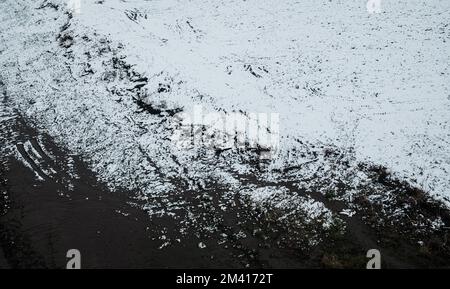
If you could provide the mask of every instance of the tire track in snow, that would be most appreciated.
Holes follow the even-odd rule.
[[[29,154],[25,148],[23,143],[17,143],[16,146],[17,151],[20,155],[20,160],[23,161],[26,166],[33,170],[33,171],[39,179],[44,180],[48,180],[51,178],[46,174],[45,174],[41,168],[37,165],[33,159]]]

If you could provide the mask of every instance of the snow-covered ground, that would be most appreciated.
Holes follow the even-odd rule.
[[[399,176],[437,195],[450,196],[450,51],[449,34],[450,2],[444,0],[422,1],[381,1],[383,14],[368,14],[365,1],[317,1],[313,0],[291,1],[258,0],[246,1],[119,1],[109,0],[100,5],[94,1],[81,1],[80,14],[75,14],[75,23],[80,23],[75,33],[82,33],[81,27],[86,26],[123,44],[127,63],[136,65],[135,69],[153,80],[147,85],[150,92],[156,91],[158,84],[169,80],[173,91],[158,96],[173,106],[192,110],[192,106],[201,103],[207,110],[215,110],[275,113],[280,115],[281,148],[287,151],[298,145],[298,139],[314,143],[332,144],[345,149],[354,148],[358,159],[386,166]],[[197,99],[200,93],[207,101]],[[249,72],[249,66],[256,75]]]
[[[254,202],[273,200],[275,209],[282,204],[287,211],[295,203],[313,219],[326,218],[325,227],[334,218],[320,202],[302,196],[293,201],[286,189],[272,186],[285,178],[279,171],[289,171],[289,176],[297,179],[298,190],[324,188],[337,191],[337,180],[345,181],[349,188],[346,197],[350,198],[354,190],[369,183],[368,175],[357,166],[362,163],[385,166],[397,177],[448,202],[450,197],[450,46],[450,2],[446,0],[409,1],[382,1],[382,14],[368,14],[365,1],[270,0],[190,1],[175,0],[133,1],[112,0],[96,1],[81,0],[78,10],[63,14],[68,9],[66,1],[7,1],[0,1],[0,75],[12,105],[70,150],[85,157],[99,177],[113,188],[125,188],[135,191],[151,214],[187,215],[181,222],[195,222],[183,196],[186,191],[201,193],[215,185],[228,192],[249,195]],[[259,123],[260,132],[267,129],[275,141],[269,149],[277,149],[261,171],[257,170],[252,154],[226,147],[197,146],[187,149],[174,140],[181,119],[193,114],[199,105],[205,114],[215,112],[222,116],[238,114],[251,121],[253,114],[263,113],[280,117],[275,129],[270,123]],[[209,121],[205,130],[209,133],[216,131],[215,125]],[[242,181],[244,175],[256,178],[252,183]],[[339,157],[329,157],[331,150]]]

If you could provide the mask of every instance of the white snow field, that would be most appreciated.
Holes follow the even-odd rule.
[[[361,163],[384,166],[396,177],[417,187],[450,204],[450,2],[446,0],[387,0],[381,2],[382,13],[369,13],[366,7],[367,1],[271,0],[164,0],[142,1],[105,0],[101,1],[80,0],[78,9],[65,14],[70,8],[65,1],[19,1],[1,0],[0,5],[0,76],[5,83],[11,104],[66,147],[85,158],[99,177],[113,188],[127,188],[135,191],[151,214],[176,214],[187,209],[180,197],[185,191],[199,191],[218,183],[226,192],[250,194],[255,202],[273,199],[276,207],[287,202],[273,196],[285,194],[287,190],[263,184],[280,181],[279,170],[297,168],[290,172],[300,180],[298,189],[325,188],[333,190],[337,179],[347,181],[349,197],[357,187],[369,183],[366,174],[357,167]],[[204,113],[239,114],[248,119],[259,112],[279,116],[279,125],[272,132],[270,124],[258,124],[261,130],[268,128],[275,140],[268,149],[277,149],[262,172],[257,172],[250,156],[224,146],[219,158],[217,148],[199,146],[189,149],[180,146],[173,137],[179,127],[173,112],[183,112],[182,118],[192,114],[199,105]],[[321,203],[305,198],[305,204],[297,207],[308,212],[310,217],[332,219]],[[239,175],[253,175],[261,183],[243,184]],[[345,159],[345,166],[326,156],[329,150],[336,150],[339,160]],[[141,113],[136,105],[137,96],[142,106],[158,113]],[[212,122],[205,131],[217,130]],[[194,222],[191,218],[181,222]]]
[[[76,23],[91,28],[113,40],[124,44],[127,62],[136,65],[136,70],[150,77],[172,79],[173,92],[162,96],[170,105],[188,108],[199,102],[210,110],[280,113],[281,149],[288,150],[297,145],[294,139],[303,139],[313,143],[332,144],[345,149],[354,148],[358,160],[370,161],[387,167],[400,177],[437,195],[450,196],[450,49],[449,36],[450,2],[444,0],[422,1],[382,1],[382,14],[368,14],[365,1],[317,1],[313,0],[291,1],[260,0],[246,1],[119,1],[109,0],[100,5],[92,1],[81,1],[80,14],[75,14]],[[196,91],[208,98],[207,102],[197,99]],[[258,76],[249,73],[249,65]],[[127,16],[132,15],[133,24]]]

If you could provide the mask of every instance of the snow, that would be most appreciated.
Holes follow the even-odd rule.
[[[294,214],[298,211],[303,212],[307,217],[306,221],[310,222],[316,219],[323,218],[328,222],[332,221],[332,212],[324,206],[323,203],[315,201],[310,196],[304,197],[298,192],[292,191],[283,187],[261,187],[242,191],[241,193],[245,196],[246,195],[256,204],[260,206],[272,206],[277,209],[286,210],[290,214]],[[326,226],[330,224],[325,223]]]
[[[255,1],[131,1],[127,2],[110,0],[101,5],[89,1],[83,2],[81,13],[76,16],[76,21],[99,32],[124,45],[127,62],[134,64],[137,70],[159,81],[169,77],[175,87],[171,93],[163,95],[165,101],[176,107],[191,108],[199,102],[211,110],[279,113],[281,118],[280,128],[282,147],[285,152],[296,145],[294,138],[355,149],[358,159],[386,166],[400,177],[437,195],[449,196],[450,180],[450,128],[449,55],[448,24],[450,5],[448,1],[383,1],[383,14],[368,14],[365,1]],[[133,23],[127,18],[127,11],[140,11]],[[249,65],[262,77],[255,77],[246,69]],[[207,100],[197,100],[197,94],[203,95]]]
[[[443,0],[382,1],[382,13],[368,14],[365,1],[270,0],[190,1],[172,0],[134,1],[106,0],[102,1],[82,1],[78,12],[67,18],[65,1],[51,1],[60,5],[58,10],[29,1],[1,1],[0,6],[0,79],[5,83],[11,104],[72,152],[83,156],[100,178],[116,191],[124,188],[135,192],[150,214],[159,215],[166,214],[182,219],[178,212],[183,208],[188,216],[183,222],[195,225],[198,221],[183,197],[185,192],[203,192],[215,182],[226,189],[224,208],[234,192],[247,196],[256,204],[270,200],[271,206],[304,211],[312,219],[325,215],[330,220],[335,217],[321,203],[304,195],[263,184],[279,181],[279,170],[290,168],[289,174],[298,179],[298,190],[317,188],[336,190],[338,179],[347,179],[355,186],[367,183],[367,177],[356,168],[360,162],[386,166],[394,175],[444,200],[450,198],[450,93],[449,70],[450,2]],[[181,115],[170,116],[169,110],[183,110],[182,125],[186,128],[198,123],[186,121],[186,114],[193,113],[200,105],[206,114],[215,113],[224,118],[235,113],[251,121],[253,114],[279,115],[279,128],[270,132],[278,142],[267,145],[276,151],[262,175],[256,175],[251,155],[225,150],[218,158],[216,149],[209,146],[183,147],[173,138]],[[162,112],[162,116],[140,112],[135,102],[136,86],[143,84],[139,92],[143,102]],[[348,167],[338,165],[323,155],[327,147],[336,150],[349,163]],[[251,174],[261,182],[261,189],[242,182],[240,176]],[[206,133],[216,133],[220,128],[207,121]],[[257,123],[260,131],[272,128],[270,123]],[[148,82],[137,81],[146,77]]]

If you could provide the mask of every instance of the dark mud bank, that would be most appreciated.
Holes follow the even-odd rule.
[[[390,177],[384,168],[360,168],[372,172],[373,181],[395,192],[395,197],[388,206],[377,206],[367,200],[371,192],[361,193],[355,202],[360,207],[355,216],[345,219],[345,231],[327,231],[323,241],[311,249],[305,249],[302,245],[310,232],[318,229],[312,224],[299,230],[293,223],[278,221],[281,216],[276,210],[260,211],[236,197],[236,206],[222,213],[218,208],[219,204],[212,202],[213,209],[203,205],[198,213],[207,218],[222,220],[218,232],[207,235],[199,235],[196,231],[188,232],[182,240],[166,245],[161,235],[169,237],[179,229],[177,221],[168,217],[150,217],[140,206],[133,193],[125,190],[112,192],[102,184],[82,159],[59,146],[47,135],[35,129],[33,122],[24,118],[8,107],[6,92],[3,92],[1,131],[2,147],[0,174],[0,268],[65,268],[67,261],[66,254],[69,249],[77,249],[81,251],[82,268],[365,268],[367,250],[376,248],[381,250],[383,268],[411,268],[450,267],[450,248],[448,242],[448,229],[430,232],[418,225],[424,219],[441,218],[448,228],[450,221],[448,209],[422,192]],[[332,197],[320,193],[302,192],[323,203],[337,215],[346,205]],[[410,207],[406,215],[400,219],[390,220],[385,211],[406,206]],[[213,197],[222,193],[223,188],[217,187],[205,193]],[[277,183],[287,188],[294,186],[296,182]],[[248,237],[236,238],[242,232]],[[247,182],[258,181],[249,176]]]
[[[381,248],[383,259],[383,266],[397,268],[448,267],[449,253],[446,232],[432,234],[425,238],[422,246],[414,245],[413,239],[397,232],[395,226],[387,224],[375,226],[375,220],[380,212],[377,207],[367,206],[365,216],[355,216],[348,221],[346,233],[327,236],[328,240],[311,251],[303,251],[297,247],[296,240],[285,238],[302,232],[292,232],[290,228],[281,227],[268,216],[261,217],[261,212],[254,211],[242,204],[225,216],[223,225],[229,234],[229,242],[223,245],[213,242],[205,248],[199,248],[200,239],[194,235],[177,244],[161,248],[159,228],[177,228],[169,218],[150,218],[143,210],[131,205],[134,201],[130,192],[110,192],[105,185],[99,183],[94,175],[79,158],[58,147],[48,136],[41,134],[26,124],[23,119],[18,118],[13,129],[17,134],[15,149],[25,163],[12,156],[3,159],[0,171],[2,197],[1,201],[2,213],[0,220],[0,243],[3,253],[0,265],[7,268],[65,268],[67,260],[66,253],[69,249],[77,249],[81,252],[83,268],[209,268],[241,268],[245,267],[264,268],[304,268],[308,267],[343,268],[365,268],[365,252],[372,247]],[[416,203],[417,214],[440,215],[448,223],[448,211],[427,199],[422,193],[416,192],[414,196],[405,191],[404,195],[399,194],[399,202],[406,201]],[[340,210],[340,203],[317,194],[315,198],[320,199],[330,208]],[[233,233],[242,230],[249,233],[249,237],[244,240],[233,239]],[[256,228],[262,228],[264,236],[250,234]],[[392,182],[393,187],[401,187],[406,185]],[[360,200],[363,207],[365,200]]]

